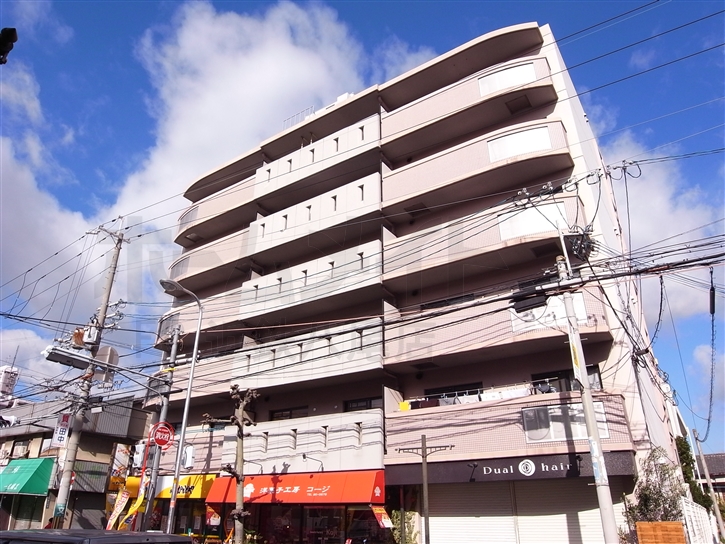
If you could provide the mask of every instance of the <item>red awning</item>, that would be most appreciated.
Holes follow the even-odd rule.
[[[245,476],[244,491],[244,503],[352,504],[350,503],[377,504],[385,504],[384,470],[371,471],[326,472],[290,474]],[[236,503],[236,480],[231,477],[219,477],[214,481],[206,499],[206,503]]]

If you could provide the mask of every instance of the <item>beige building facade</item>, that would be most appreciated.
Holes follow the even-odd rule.
[[[258,483],[249,491],[247,525],[271,543],[384,542],[385,530],[375,530],[371,503],[411,518],[422,543],[421,457],[409,449],[421,446],[421,435],[438,451],[429,455],[430,542],[603,542],[580,394],[574,382],[562,291],[550,288],[544,305],[528,305],[527,296],[535,287],[556,284],[556,256],[565,256],[582,284],[572,291],[615,509],[620,524],[622,493],[631,492],[637,458],[657,444],[676,462],[669,396],[652,355],[635,283],[625,275],[611,280],[617,256],[627,252],[609,177],[593,133],[549,27],[530,22],[486,34],[385,83],[340,99],[191,184],[185,194],[191,205],[180,217],[175,242],[183,248],[168,275],[201,298],[204,314],[192,398],[185,477],[211,475],[223,482],[223,464],[235,462],[234,426],[201,424],[202,413],[222,420],[232,414],[231,385],[260,392],[250,410],[256,422],[245,441],[245,473]],[[180,326],[184,340],[174,378],[170,421],[180,420],[198,312],[196,304],[180,297],[159,323],[160,349],[166,349],[174,327]],[[230,504],[213,483],[205,494],[181,503],[176,530],[224,537]],[[370,477],[371,488],[363,498],[347,489],[331,497],[341,478]],[[322,482],[294,492],[284,482],[301,475]],[[162,458],[162,474],[170,475],[175,447]],[[156,504],[160,520],[167,506],[162,497]]]

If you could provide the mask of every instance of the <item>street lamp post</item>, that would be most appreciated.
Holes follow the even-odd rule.
[[[167,521],[166,533],[172,533],[175,523],[176,500],[178,493],[180,471],[184,449],[183,448],[188,420],[189,410],[194,373],[198,354],[200,331],[202,324],[203,311],[200,299],[192,292],[185,288],[177,282],[172,280],[160,280],[160,284],[166,293],[171,294],[178,292],[182,292],[192,297],[198,305],[198,318],[192,355],[192,359],[190,364],[186,394],[176,459],[174,469],[169,511]]]

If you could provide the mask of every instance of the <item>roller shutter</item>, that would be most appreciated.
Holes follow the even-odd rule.
[[[520,544],[559,544],[563,542],[571,544],[603,544],[604,540],[601,519],[598,508],[598,502],[593,479],[588,478],[574,479],[527,481],[515,481],[514,486],[515,500]],[[622,523],[621,509],[622,483],[617,479],[611,479],[610,486],[617,522]]]
[[[486,542],[501,544],[517,544],[516,533],[509,482],[501,482],[479,483],[473,482],[464,484],[438,484],[429,486],[429,507],[431,539],[431,544],[442,544],[452,542],[459,544],[480,544]]]

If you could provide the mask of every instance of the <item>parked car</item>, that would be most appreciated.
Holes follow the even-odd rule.
[[[157,532],[140,532],[68,529],[38,529],[36,530],[18,530],[0,531],[0,544],[19,544],[42,543],[69,544],[123,544],[138,543],[161,544],[192,544],[192,538],[185,536],[173,535]]]

